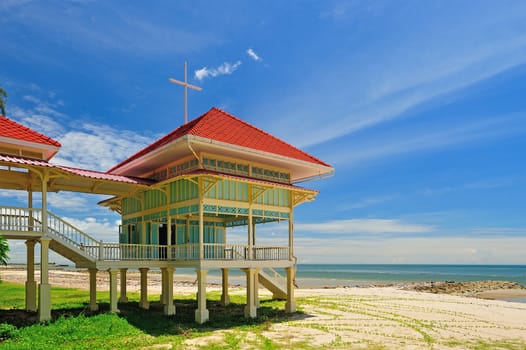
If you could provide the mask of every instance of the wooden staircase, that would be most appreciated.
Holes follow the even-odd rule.
[[[287,299],[286,278],[280,274],[272,268],[265,268],[260,271],[258,278],[259,282],[266,288],[273,293],[273,299],[285,300]]]

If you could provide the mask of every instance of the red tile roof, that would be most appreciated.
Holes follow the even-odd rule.
[[[186,135],[192,135],[234,145],[283,156],[300,160],[324,166],[331,167],[330,165],[246,122],[218,108],[214,107],[198,118],[176,129],[107,171],[110,172],[161,147],[170,143]]]
[[[58,147],[62,147],[60,143],[47,136],[35,131],[16,122],[4,116],[0,116],[0,137],[4,137],[47,145]]]
[[[81,169],[64,166],[50,163],[44,160],[42,160],[12,155],[0,154],[0,162],[4,162],[14,164],[27,165],[59,169],[65,172],[79,176],[94,179],[128,183],[133,184],[150,185],[156,182],[148,179],[143,179],[134,177],[108,174],[107,173],[90,170]]]

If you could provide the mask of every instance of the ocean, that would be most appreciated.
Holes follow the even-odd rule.
[[[360,286],[397,283],[436,281],[453,281],[458,282],[488,280],[499,280],[514,281],[526,286],[526,265],[417,265],[395,264],[299,264],[297,272],[297,281],[307,287],[330,286]]]
[[[323,287],[384,285],[391,284],[413,282],[440,281],[453,281],[457,282],[468,281],[493,280],[514,281],[526,286],[526,265],[419,265],[397,264],[298,264],[297,269],[296,283],[303,288]],[[240,269],[231,269],[229,273],[232,278],[240,278],[245,275]],[[177,273],[194,274],[194,269],[177,269]],[[220,270],[211,270],[208,275],[216,278],[220,277]],[[282,269],[276,269],[279,273],[286,275]]]

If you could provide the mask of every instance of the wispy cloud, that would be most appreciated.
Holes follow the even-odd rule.
[[[61,111],[62,104],[60,100],[53,99],[43,100],[32,95],[25,95],[23,99],[31,105],[28,109],[10,105],[9,116],[20,123],[49,136],[60,142],[62,146],[60,152],[52,159],[52,163],[75,167],[103,171],[108,169],[152,142],[152,138],[143,135],[134,131],[117,129],[109,125],[75,121]]]
[[[107,208],[97,207],[95,204],[108,197],[103,195],[98,195],[70,192],[59,192],[57,193],[49,193],[47,197],[48,203],[51,207],[51,211],[58,210],[63,210],[67,209],[68,213],[87,213],[87,208],[91,208],[89,211],[91,216],[97,211],[103,214],[108,214]],[[40,196],[38,196],[38,202],[42,202]]]
[[[223,75],[229,75],[235,72],[242,63],[240,60],[239,60],[234,63],[226,62],[215,68],[204,67],[200,69],[195,71],[194,74],[195,78],[201,81],[202,79],[213,77],[211,78],[217,77]]]
[[[448,126],[439,128],[438,130],[430,129],[417,132],[411,130],[386,135],[380,132],[374,136],[362,142],[355,142],[352,146],[332,155],[327,155],[327,160],[335,164],[350,165],[400,155],[450,147],[457,145],[502,137],[522,134],[526,133],[526,118],[523,114],[506,115],[483,119],[473,122],[468,122],[456,127]]]
[[[301,223],[295,224],[295,229],[299,232],[306,232],[324,234],[394,234],[417,233],[423,233],[430,232],[434,230],[433,226],[405,223],[397,219],[348,219],[346,220],[336,220],[318,223]]]
[[[399,197],[399,195],[384,195],[386,196],[371,197],[363,198],[356,201],[351,201],[349,204],[343,205],[339,208],[342,210],[360,209],[391,201]]]
[[[122,222],[120,220],[112,221],[105,219],[100,219],[93,217],[88,217],[83,219],[79,219],[68,217],[62,218],[67,222],[93,237],[98,240],[101,240],[105,242],[115,242],[118,238],[119,226]]]
[[[251,48],[250,48],[246,50],[246,52],[253,60],[257,62],[261,62],[262,60],[262,58]]]
[[[526,236],[526,227],[475,227],[477,228],[472,228],[468,231],[474,236],[489,236],[493,237],[512,236]]]
[[[377,241],[366,238],[342,237],[338,239],[328,239],[324,237],[297,237],[295,241],[295,255],[300,257],[300,263],[355,263],[359,264],[376,263],[440,264],[526,264],[523,248],[526,244],[526,237],[467,237],[459,234],[458,236],[440,237],[383,237]]]
[[[107,170],[152,142],[152,139],[132,131],[117,129],[107,125],[88,123],[81,123],[78,128],[66,132],[57,139],[62,145],[61,150],[52,161],[58,164],[95,170]]]
[[[41,33],[46,33],[46,40],[50,43],[58,45],[66,44],[76,50],[89,53],[90,55],[108,50],[119,51],[136,55],[149,54],[169,54],[195,52],[211,46],[221,41],[214,32],[202,33],[198,31],[190,31],[185,28],[175,26],[166,20],[150,21],[132,7],[116,6],[108,2],[74,2],[70,1],[44,4],[36,1],[15,1],[11,0],[0,6],[0,11],[4,10],[3,20],[10,24],[16,24],[26,26],[28,22]],[[17,46],[21,50],[26,49],[22,46]]]
[[[422,18],[404,18],[404,22],[421,24],[421,31],[402,29],[386,34],[385,40],[364,45],[359,52],[354,51],[332,62],[330,70],[315,70],[305,73],[305,81],[282,101],[278,99],[272,109],[282,111],[281,115],[287,115],[287,119],[282,121],[275,132],[294,144],[304,147],[317,145],[406,117],[412,111],[427,104],[444,104],[463,97],[470,88],[526,63],[526,33],[522,24],[526,18],[510,8],[508,12],[504,10],[497,16],[482,16],[470,22],[457,18],[446,28],[435,21],[424,24]],[[303,134],[296,134],[294,125],[302,124]],[[262,107],[262,113],[269,114],[267,108]],[[327,118],[328,123],[320,123],[321,118]],[[393,21],[385,29],[399,22]],[[396,48],[389,45],[396,41]],[[329,93],[320,94],[321,90]]]

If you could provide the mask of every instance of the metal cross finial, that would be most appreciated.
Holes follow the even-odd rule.
[[[184,123],[185,125],[188,121],[188,112],[187,93],[187,89],[189,88],[198,91],[202,91],[202,88],[194,85],[188,84],[187,79],[187,63],[185,60],[184,69],[184,82],[169,77],[169,81],[176,84],[180,85],[184,87]]]

